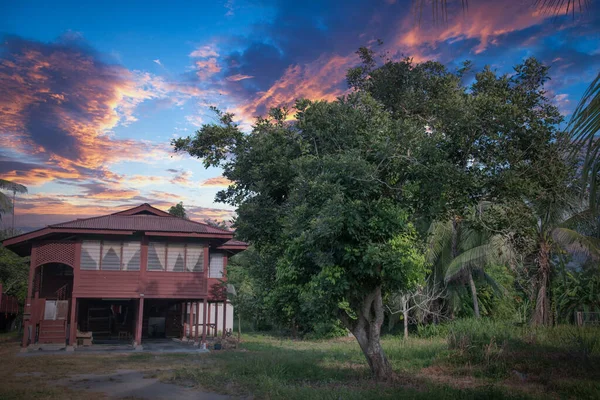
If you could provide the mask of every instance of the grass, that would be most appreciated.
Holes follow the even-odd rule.
[[[297,341],[259,334],[246,335],[238,350],[215,351],[205,355],[140,353],[121,355],[95,355],[16,357],[18,342],[16,337],[5,339],[0,335],[0,375],[0,399],[38,398],[43,399],[82,398],[83,394],[51,383],[75,374],[108,372],[120,369],[135,369],[164,381],[232,395],[251,396],[258,399],[390,399],[394,398],[421,399],[438,398],[443,399],[600,398],[600,328],[579,329],[571,327],[535,329],[490,321],[458,321],[441,330],[447,335],[405,340],[397,337],[385,337],[382,344],[396,374],[394,382],[382,384],[372,380],[362,353],[353,338],[342,338],[324,341]],[[40,371],[44,376],[34,378],[20,374]]]

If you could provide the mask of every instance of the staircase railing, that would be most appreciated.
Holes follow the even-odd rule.
[[[57,300],[66,300],[70,297],[68,297],[69,293],[69,283],[67,283],[57,290],[55,293]]]

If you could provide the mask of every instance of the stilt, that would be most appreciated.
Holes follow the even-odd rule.
[[[183,340],[185,336],[185,314],[186,306],[185,308],[186,303],[182,301],[181,306],[181,340]]]
[[[225,338],[226,336],[226,323],[227,305],[227,300],[224,300],[223,305],[223,319],[222,330],[223,328],[222,337]]]
[[[196,321],[194,326],[195,330],[195,343],[198,343],[199,335],[199,327],[200,307],[200,303],[198,300],[196,303]]]
[[[215,302],[215,326],[214,337],[217,338],[218,334],[218,302]]]
[[[212,335],[211,334],[210,325],[212,323],[211,312],[211,304],[212,303],[208,302],[208,307],[207,328],[208,336]]]
[[[141,339],[142,337],[143,312],[144,304],[144,297],[140,297],[138,302],[137,319],[134,346],[135,349],[142,349]]]
[[[77,307],[76,309],[77,298],[72,295],[71,304],[70,317],[69,346],[76,346],[77,344],[76,338],[77,332]]]
[[[206,343],[207,323],[208,323],[207,318],[207,300],[205,297],[203,300],[203,318],[202,337],[202,343]]]

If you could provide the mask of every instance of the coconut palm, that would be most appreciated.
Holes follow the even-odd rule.
[[[568,130],[573,144],[571,156],[583,158],[582,171],[582,179],[584,184],[584,188],[589,188],[590,207],[595,210],[597,207],[597,181],[600,170],[600,163],[598,159],[600,151],[600,139],[596,136],[600,130],[600,72],[587,89],[574,112],[568,126]]]
[[[475,317],[480,319],[480,310],[476,286],[473,276],[476,271],[498,292],[502,293],[502,288],[485,272],[484,268],[494,263],[502,262],[512,253],[508,244],[499,234],[494,236],[472,228],[466,222],[461,222],[458,217],[451,220],[443,222],[434,222],[430,228],[428,248],[428,258],[434,267],[435,275],[440,277],[447,286],[448,295],[451,302],[455,302],[464,286],[463,281],[467,281],[471,295]]]
[[[27,188],[22,185],[8,180],[0,179],[0,221],[3,213],[4,214],[8,212],[13,212],[14,205],[10,197],[1,191],[12,192],[13,196],[17,193],[27,193]]]

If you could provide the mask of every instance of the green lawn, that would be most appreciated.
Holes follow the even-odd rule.
[[[119,369],[137,369],[165,381],[222,393],[243,396],[253,395],[257,399],[420,399],[456,399],[568,398],[585,399],[600,398],[600,328],[579,330],[569,327],[534,330],[493,323],[474,323],[455,324],[443,337],[404,340],[396,337],[384,337],[383,346],[396,374],[394,382],[382,384],[373,381],[357,344],[352,337],[323,341],[297,341],[259,334],[244,335],[242,344],[235,350],[214,351],[209,354],[197,355],[165,354],[96,355],[17,357],[18,345],[16,339],[0,341],[0,381],[10,383],[0,387],[0,398],[20,399],[32,398],[27,392],[32,378],[15,377],[15,373],[42,372],[45,376],[37,380],[36,397],[46,399],[79,398],[83,395],[72,390],[53,387],[49,382],[78,373],[112,371]]]

